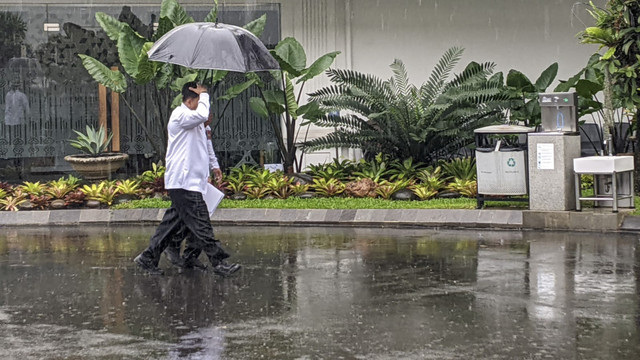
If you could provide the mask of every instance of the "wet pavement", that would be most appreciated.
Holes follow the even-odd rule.
[[[164,260],[160,264],[168,273],[164,276],[146,276],[135,268],[131,259],[146,246],[154,227],[129,226],[4,228],[0,230],[0,359],[583,359],[636,359],[640,357],[640,253],[637,235],[584,233],[460,231],[336,228],[260,227],[219,227],[216,234],[244,267],[235,277],[226,279],[200,271],[179,272]]]

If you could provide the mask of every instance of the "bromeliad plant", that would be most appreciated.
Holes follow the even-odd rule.
[[[18,188],[20,191],[28,195],[33,196],[39,196],[44,194],[47,188],[46,184],[43,184],[38,181],[34,183],[35,182],[30,182],[26,181],[21,185]]]
[[[19,206],[26,201],[27,201],[24,195],[23,194],[15,195],[15,194],[11,196],[5,196],[4,198],[0,199],[0,210],[11,211],[17,211],[19,210]]]
[[[468,197],[475,197],[477,193],[477,184],[476,180],[464,179],[455,178],[453,182],[450,183],[447,187],[447,189],[458,193],[463,196]]]
[[[468,157],[464,158],[456,158],[449,161],[441,161],[440,165],[444,171],[445,175],[451,178],[465,180],[475,180],[477,175],[475,157]]]
[[[294,179],[288,177],[285,175],[276,174],[278,175],[273,176],[267,181],[266,185],[269,190],[271,195],[278,199],[285,199],[292,195],[293,191],[292,186]]]
[[[392,182],[384,180],[378,185],[376,189],[376,193],[385,200],[389,200],[395,193],[410,186],[412,180],[406,179],[402,180],[399,180]]]
[[[115,188],[118,193],[119,194],[133,196],[138,196],[140,189],[140,184],[138,181],[131,179],[125,179],[117,182]]]
[[[343,193],[345,189],[345,184],[336,179],[332,179],[326,180],[322,178],[317,179],[313,179],[313,183],[310,187],[314,190],[317,195],[324,197],[330,197],[337,196]]]

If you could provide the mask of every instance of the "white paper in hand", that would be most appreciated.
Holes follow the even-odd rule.
[[[204,200],[207,206],[210,217],[213,216],[214,212],[221,201],[224,197],[224,193],[219,190],[212,185],[211,184],[207,184],[205,192],[203,195]]]

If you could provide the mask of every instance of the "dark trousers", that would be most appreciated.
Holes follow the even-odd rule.
[[[167,209],[162,220],[155,233],[151,238],[149,247],[144,251],[142,255],[153,260],[157,266],[163,251],[169,246],[179,246],[181,241],[188,234],[188,243],[184,255],[185,259],[194,259],[204,250],[213,267],[230,255],[219,246],[219,242],[214,239],[213,229],[210,220],[208,210],[200,192],[189,191],[181,189],[172,189],[168,191],[172,202],[171,207]]]

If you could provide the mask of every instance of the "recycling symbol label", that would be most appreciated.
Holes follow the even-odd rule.
[[[510,167],[514,167],[516,166],[516,162],[514,158],[509,158],[507,162],[507,165]]]

